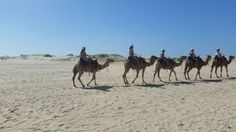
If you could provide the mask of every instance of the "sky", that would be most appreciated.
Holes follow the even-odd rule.
[[[190,48],[194,48],[197,55],[215,54],[215,48],[221,48],[223,54],[228,55],[236,55],[236,0],[0,0],[0,56],[4,55],[37,54],[43,54],[47,53],[55,55],[78,54],[84,45],[88,54],[109,53],[119,54],[127,56],[129,45],[133,43],[136,54],[142,56],[159,55],[161,49],[165,48],[167,56],[174,56],[187,55]]]

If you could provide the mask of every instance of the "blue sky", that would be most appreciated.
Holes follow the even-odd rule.
[[[221,48],[223,53],[227,55],[231,54],[236,55],[236,0],[0,0],[0,55],[14,55],[27,54],[48,53],[58,55],[63,55],[71,53],[75,54],[79,54],[81,47],[86,45],[88,54],[105,53],[116,53],[128,56],[128,48],[131,43],[135,45],[135,52],[139,55],[145,56],[154,55],[159,55],[161,49],[165,47],[167,56],[176,56],[188,54],[189,49],[193,47],[198,55],[214,54],[216,48]]]

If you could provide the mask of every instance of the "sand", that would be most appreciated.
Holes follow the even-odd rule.
[[[229,67],[230,78],[225,78],[225,69],[223,78],[217,79],[214,74],[213,79],[209,79],[210,66],[206,66],[201,70],[203,80],[193,81],[185,81],[183,74],[183,67],[176,68],[177,74],[180,81],[174,81],[174,77],[172,77],[172,83],[168,81],[168,73],[165,69],[161,71],[162,79],[167,82],[160,82],[156,77],[156,82],[152,84],[152,79],[155,65],[147,68],[145,74],[145,80],[147,84],[143,85],[140,76],[132,86],[125,86],[121,77],[124,71],[123,62],[118,62],[112,63],[108,69],[105,69],[97,73],[97,80],[98,86],[94,86],[93,82],[90,87],[85,89],[79,88],[74,88],[72,84],[72,69],[77,60],[57,61],[50,59],[24,59],[16,58],[3,61],[0,62],[0,132],[47,132],[56,131],[60,132],[64,131],[69,132],[92,132],[96,131],[107,132],[113,131],[118,132],[142,132],[146,131],[155,132],[236,132],[236,62],[233,62]],[[82,77],[83,83],[88,83],[92,76],[87,73]],[[128,74],[127,78],[131,82],[136,73],[131,70]],[[192,80],[197,70],[193,70],[191,73]],[[81,87],[80,83],[76,79],[76,84]]]

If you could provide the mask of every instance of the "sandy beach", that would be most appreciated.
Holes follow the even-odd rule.
[[[216,79],[214,72],[212,80],[209,78],[210,70],[210,65],[202,68],[201,73],[204,80],[190,81],[185,81],[183,73],[184,65],[176,68],[177,76],[180,81],[175,81],[173,75],[171,83],[168,80],[169,71],[161,70],[161,76],[164,82],[160,82],[157,77],[154,84],[152,80],[156,62],[153,66],[147,68],[145,74],[145,80],[148,84],[142,84],[141,75],[132,86],[125,86],[122,79],[122,75],[124,71],[123,62],[114,62],[107,68],[97,73],[97,87],[92,82],[90,87],[83,89],[76,78],[76,84],[81,88],[74,88],[72,84],[72,69],[79,59],[67,60],[65,59],[57,60],[38,58],[29,58],[25,59],[19,58],[5,60],[0,62],[0,132],[57,132],[93,132],[97,131],[106,132],[142,132],[146,131],[151,132],[236,132],[236,60],[229,65],[229,73],[230,77],[225,77],[225,68],[223,71],[223,78]],[[82,76],[82,80],[86,85],[93,76],[86,73]],[[127,76],[130,83],[136,74],[136,71],[130,70]],[[196,73],[196,68],[190,74],[193,80]]]

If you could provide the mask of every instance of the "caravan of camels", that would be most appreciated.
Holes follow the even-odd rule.
[[[184,61],[185,61],[184,74],[185,79],[187,80],[191,80],[189,74],[189,72],[194,68],[198,69],[197,70],[197,74],[195,75],[195,79],[196,81],[198,76],[200,80],[201,79],[202,79],[200,71],[202,67],[208,65],[210,60],[211,60],[211,56],[209,55],[208,54],[205,60],[194,53],[194,49],[193,48],[191,49],[188,57],[186,56],[182,56],[177,59],[176,59],[165,57],[165,49],[162,49],[159,57],[153,56],[152,55],[149,62],[148,62],[142,57],[138,57],[134,52],[134,47],[132,44],[129,48],[129,56],[124,63],[124,72],[122,76],[123,78],[124,84],[128,85],[130,84],[126,76],[130,69],[132,69],[136,71],[136,76],[132,82],[133,84],[138,77],[140,70],[142,71],[142,82],[145,83],[144,78],[145,69],[150,66],[154,64],[156,60],[157,62],[154,72],[153,78],[153,82],[155,82],[156,73],[158,77],[161,82],[162,80],[160,76],[160,70],[163,69],[170,70],[169,77],[169,81],[171,81],[170,77],[171,77],[172,73],[174,73],[176,81],[178,80],[176,73],[174,69],[179,66],[181,66]],[[97,85],[96,80],[96,72],[97,72],[109,66],[109,64],[115,61],[114,59],[107,59],[104,64],[99,64],[97,61],[90,58],[85,51],[86,49],[87,48],[83,47],[80,53],[80,59],[78,63],[74,66],[73,71],[73,75],[72,79],[74,87],[77,87],[75,83],[75,78],[78,73],[78,79],[81,84],[83,88],[84,87],[86,86],[81,82],[81,77],[85,72],[92,73],[92,78],[87,85],[88,87],[93,80],[95,85]],[[224,55],[221,54],[219,47],[217,50],[216,48],[216,54],[212,63],[211,68],[210,74],[210,78],[212,78],[212,72],[215,67],[215,74],[218,79],[219,77],[217,73],[217,70],[220,66],[220,77],[222,77],[222,70],[225,66],[227,78],[228,76],[229,78],[228,70],[228,66],[232,61],[235,57],[230,55],[228,60]]]

